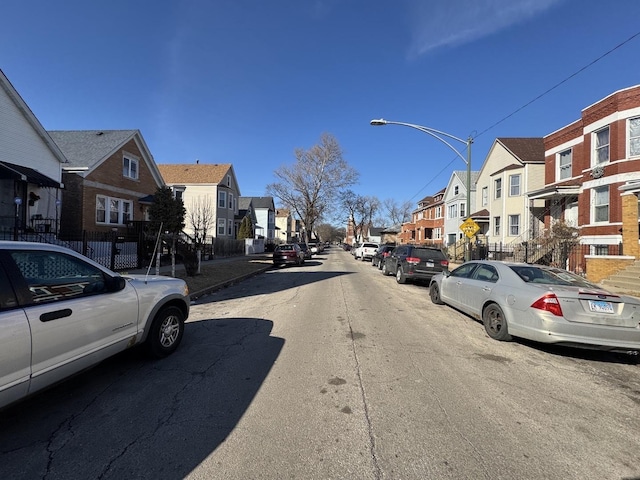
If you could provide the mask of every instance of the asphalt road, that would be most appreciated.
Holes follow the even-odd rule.
[[[640,478],[640,366],[626,356],[543,346],[526,342],[501,343],[491,340],[477,322],[449,308],[431,305],[425,286],[403,285],[339,249],[329,249],[304,266],[273,270],[200,299],[193,306],[182,347],[168,359],[150,362],[137,350],[126,352],[47,392],[0,413],[0,478],[51,479],[179,479],[623,479]]]

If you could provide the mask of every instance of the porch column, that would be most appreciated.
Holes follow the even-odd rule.
[[[622,222],[623,252],[625,256],[632,256],[640,260],[639,230],[638,197],[635,193],[625,193],[621,195],[622,203]]]

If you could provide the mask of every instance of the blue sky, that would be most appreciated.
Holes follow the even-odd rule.
[[[640,83],[640,34],[640,8],[639,0],[614,0],[605,3],[588,0],[215,0],[113,0],[106,2],[31,0],[4,0],[2,4],[3,25],[0,34],[0,67],[47,130],[140,129],[157,163],[233,163],[243,196],[261,196],[276,167],[294,163],[294,149],[312,147],[326,131],[340,142],[346,160],[360,172],[360,183],[353,188],[357,193],[413,203],[445,187],[453,170],[465,170],[465,164],[442,143],[414,129],[398,126],[373,127],[368,124],[374,117],[427,126],[464,138],[473,134],[472,169],[479,170],[495,137],[542,137],[579,118],[582,109],[617,90]],[[519,111],[522,107],[561,82],[559,86]],[[464,154],[464,144],[453,144]]]

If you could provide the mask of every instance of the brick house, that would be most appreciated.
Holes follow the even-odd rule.
[[[631,251],[637,252],[638,226],[637,189],[626,187],[640,182],[640,84],[616,92],[583,109],[579,119],[544,137],[545,157],[545,187],[528,195],[533,199],[543,199],[546,205],[545,227],[549,228],[556,222],[563,221],[577,228],[581,244],[590,246],[590,253],[594,255],[605,255],[613,252],[615,246],[623,243],[623,201],[627,201],[635,219],[634,238],[627,239],[635,244]]]
[[[151,202],[151,197],[164,183],[151,154],[139,130],[88,130],[84,131],[52,131],[48,132],[68,160],[62,169],[62,178],[65,188],[62,193],[62,206],[60,218],[60,235],[69,238],[78,237],[83,231],[100,232],[124,231],[130,222],[147,220],[147,209]]]
[[[442,245],[444,237],[444,200],[445,188],[430,196],[425,197],[418,202],[418,208],[412,212],[412,217],[410,222],[406,222],[402,224],[400,232],[397,237],[397,241],[402,244],[412,243],[419,244],[423,244]]]

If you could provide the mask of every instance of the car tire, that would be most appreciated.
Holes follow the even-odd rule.
[[[500,341],[511,341],[511,336],[508,332],[508,327],[506,319],[502,310],[497,304],[493,303],[485,307],[483,311],[482,318],[486,333],[493,339]]]
[[[400,265],[397,269],[396,274],[396,279],[397,283],[401,284],[405,284],[407,280],[406,275],[405,275],[401,266]]]
[[[381,272],[382,270],[382,275],[386,276],[390,275],[390,273],[388,269],[387,270],[386,262],[382,265]]]
[[[146,343],[147,350],[150,355],[156,358],[162,358],[168,356],[176,350],[182,339],[185,327],[185,319],[184,314],[181,309],[175,306],[169,306],[160,310],[154,319],[149,331]]]
[[[430,286],[429,291],[430,298],[433,304],[441,305],[445,303],[441,300],[440,291],[438,284],[436,282],[432,282]]]

